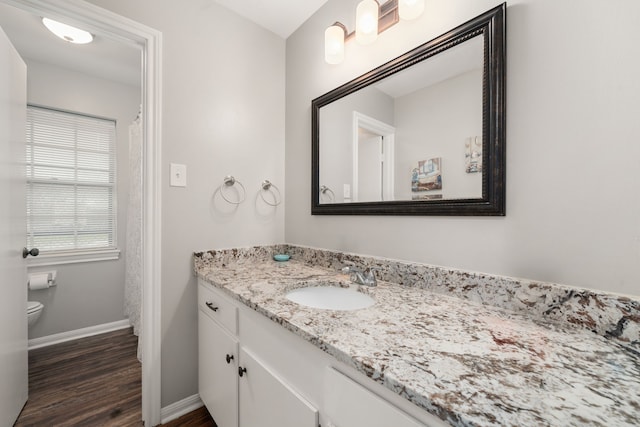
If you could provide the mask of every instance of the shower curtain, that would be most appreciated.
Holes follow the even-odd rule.
[[[125,314],[133,327],[133,332],[138,338],[138,346],[137,353],[138,359],[142,362],[141,336],[142,332],[141,316],[142,302],[142,180],[142,132],[141,113],[129,127],[129,188],[127,216],[125,270]]]

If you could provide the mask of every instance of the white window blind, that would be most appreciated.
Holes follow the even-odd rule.
[[[43,253],[83,253],[87,251],[116,248],[115,121],[32,106],[27,107],[27,143],[26,147],[27,181],[27,247],[36,247]]]

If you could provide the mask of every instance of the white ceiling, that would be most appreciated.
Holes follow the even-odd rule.
[[[321,7],[328,1],[326,0],[213,0],[265,28],[286,39],[303,23]]]
[[[134,46],[96,34],[93,42],[87,45],[76,45],[62,41],[49,32],[41,23],[41,17],[12,6],[0,3],[0,25],[23,58],[35,61],[54,65],[90,75],[132,85],[139,86],[141,77],[141,51]],[[327,0],[213,0],[276,34],[285,39],[321,7],[325,4]]]
[[[82,45],[77,45],[63,41],[48,31],[41,21],[41,17],[12,6],[0,3],[0,25],[22,57],[30,60],[54,65],[97,77],[132,85],[141,86],[141,50],[134,46],[96,34],[93,43]]]
[[[430,58],[382,80],[374,85],[378,89],[393,98],[397,98],[463,74],[473,70],[481,70],[484,62],[484,40],[483,36],[477,36]]]

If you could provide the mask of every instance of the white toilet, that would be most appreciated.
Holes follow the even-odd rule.
[[[42,303],[35,301],[28,301],[28,306],[27,310],[28,318],[28,326],[30,327],[37,322],[43,310],[44,306]]]

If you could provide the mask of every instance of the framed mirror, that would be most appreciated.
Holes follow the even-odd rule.
[[[317,98],[312,101],[312,215],[505,215],[505,146],[506,4],[503,4]]]

